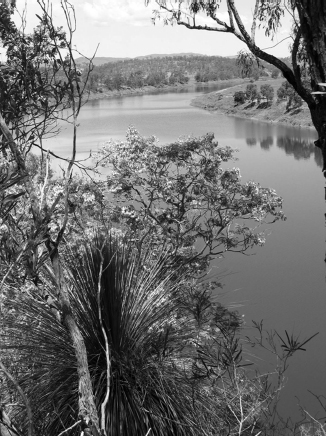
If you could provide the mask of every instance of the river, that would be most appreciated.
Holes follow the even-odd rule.
[[[79,117],[78,142],[78,157],[86,157],[90,150],[95,150],[102,143],[110,138],[123,140],[128,125],[134,125],[143,136],[156,135],[162,143],[173,141],[180,136],[197,135],[214,132],[216,138],[222,146],[228,145],[239,150],[237,154],[238,161],[230,166],[239,166],[244,181],[251,180],[259,181],[262,186],[274,188],[284,199],[284,210],[288,218],[286,222],[278,222],[269,226],[266,245],[247,256],[238,254],[229,254],[217,265],[223,276],[224,285],[221,302],[225,304],[236,304],[237,309],[244,318],[250,335],[251,320],[263,320],[267,329],[275,328],[282,335],[284,330],[304,338],[320,332],[307,346],[307,352],[299,351],[290,362],[287,384],[283,391],[282,412],[298,418],[298,398],[305,409],[316,414],[320,408],[308,389],[318,395],[325,394],[326,378],[326,318],[325,314],[326,302],[325,283],[324,182],[321,171],[321,155],[313,144],[316,134],[312,129],[302,129],[253,121],[212,113],[190,106],[190,101],[200,93],[219,89],[215,84],[215,88],[199,87],[195,89],[91,101],[84,106]],[[68,156],[69,150],[70,128],[64,129],[57,138],[48,141],[48,146],[57,153]],[[272,370],[267,361],[262,364]]]

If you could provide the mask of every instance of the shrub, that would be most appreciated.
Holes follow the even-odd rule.
[[[274,89],[271,85],[267,84],[265,84],[261,86],[260,91],[261,95],[268,101],[266,102],[270,102],[273,100],[274,96]]]
[[[238,91],[234,93],[233,97],[236,104],[243,104],[246,100],[246,96],[245,92],[241,91]]]
[[[258,92],[257,87],[257,85],[251,83],[247,85],[245,95],[246,93],[246,98],[251,101],[253,101],[257,99]]]

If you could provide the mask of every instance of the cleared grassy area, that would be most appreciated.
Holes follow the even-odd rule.
[[[250,82],[249,80],[234,87],[214,92],[200,96],[192,101],[192,105],[198,107],[211,111],[216,111],[235,116],[246,118],[255,119],[266,122],[289,124],[294,126],[313,127],[308,107],[304,102],[301,107],[288,110],[286,109],[287,101],[277,102],[277,91],[285,80],[284,78],[273,79],[269,79],[263,80],[259,80],[255,82],[259,92],[261,85],[268,84],[272,86],[274,90],[274,100],[270,105],[263,102],[259,105],[256,103],[251,103],[247,101],[243,104],[235,104],[233,96],[236,91],[245,91],[247,86]]]

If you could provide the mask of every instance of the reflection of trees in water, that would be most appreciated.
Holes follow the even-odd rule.
[[[322,167],[323,163],[322,162],[322,157],[321,150],[315,146],[313,141],[305,139],[298,138],[284,137],[277,137],[277,146],[285,151],[286,155],[293,155],[295,159],[299,160],[304,159],[310,159],[313,154],[317,166]]]
[[[269,150],[269,149],[273,144],[273,137],[269,136],[264,139],[260,140],[260,147],[265,150]]]
[[[317,166],[322,168],[323,163],[321,150],[314,145],[314,141],[310,139],[306,138],[302,138],[285,136],[278,136],[276,143],[277,147],[283,149],[287,155],[292,155],[297,160],[305,160],[309,159],[313,156]],[[246,138],[246,144],[251,147],[256,146],[258,141],[259,141],[261,148],[265,150],[269,150],[272,145],[274,141],[272,136],[269,135],[263,139],[260,139],[254,136]]]
[[[273,144],[273,138],[272,136],[268,136],[263,139],[259,139],[260,146],[262,149],[269,150],[269,149]],[[257,144],[257,138],[253,137],[247,137],[246,140],[246,144],[249,146],[256,146]]]
[[[257,139],[253,137],[254,138],[246,138],[246,142],[248,146],[256,146],[257,144]]]

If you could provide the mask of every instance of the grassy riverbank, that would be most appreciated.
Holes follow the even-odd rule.
[[[249,81],[220,91],[216,91],[211,93],[202,95],[194,99],[191,103],[194,106],[202,108],[209,111],[222,113],[228,115],[257,120],[265,122],[288,124],[295,126],[308,127],[313,127],[308,107],[305,103],[299,108],[293,109],[286,111],[286,101],[277,102],[277,90],[285,79],[281,78],[279,79],[274,79],[260,80],[255,82],[259,90],[261,85],[266,84],[273,86],[275,95],[274,100],[271,105],[261,103],[259,106],[257,103],[253,104],[247,101],[243,104],[235,104],[233,96],[236,91],[245,91]]]

